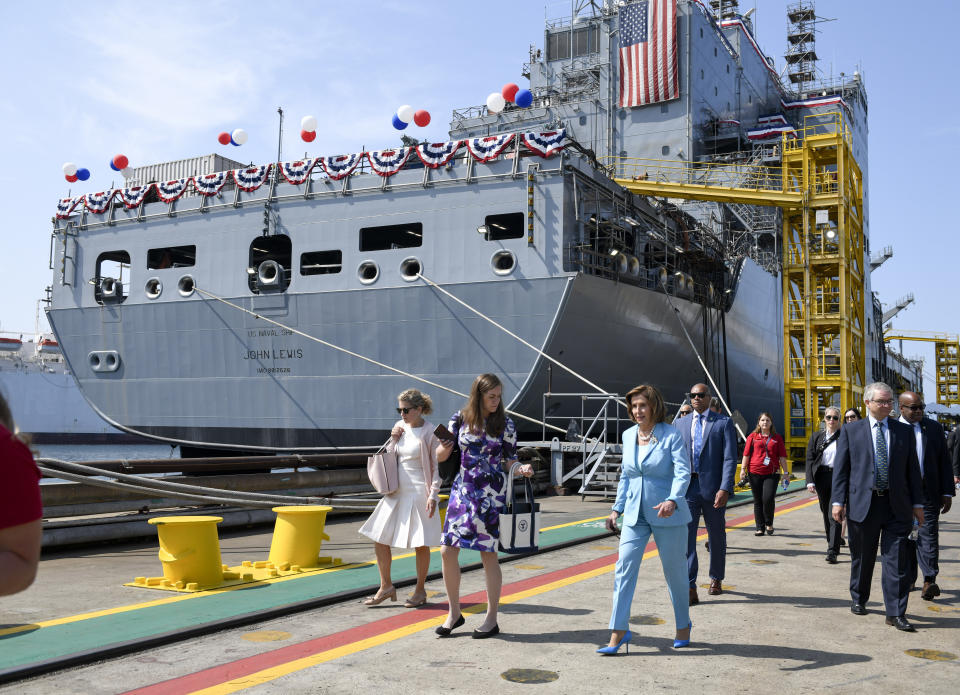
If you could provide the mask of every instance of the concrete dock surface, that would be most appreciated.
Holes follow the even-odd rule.
[[[399,600],[368,609],[356,599],[5,685],[0,693],[269,693],[470,692],[631,693],[654,690],[735,692],[953,693],[960,682],[960,531],[955,510],[941,518],[940,598],[925,602],[913,591],[907,615],[918,631],[906,634],[884,624],[879,561],[866,617],[849,613],[849,556],[844,547],[838,566],[826,564],[822,522],[816,500],[804,491],[780,496],[775,536],[754,537],[751,505],[728,509],[728,553],[723,595],[714,597],[700,588],[701,604],[690,609],[693,625],[690,648],[673,650],[673,614],[656,550],[648,547],[633,601],[630,654],[602,658],[593,651],[607,640],[617,538],[608,536],[502,564],[504,586],[498,636],[487,640],[471,640],[471,630],[481,623],[485,597],[482,571],[465,572],[461,583],[466,625],[444,640],[433,634],[445,615],[445,588],[439,579],[428,582],[429,604],[415,610],[401,607],[408,589],[398,589]],[[59,554],[44,560],[37,585],[21,595],[0,600],[0,627],[42,621],[163,598],[169,593],[120,586],[135,576],[160,573],[155,546],[120,547]],[[544,500],[544,526],[558,526],[606,516],[610,501],[555,496]],[[331,540],[322,550],[352,563],[372,560],[372,546],[355,531],[364,519],[331,520]],[[222,538],[224,563],[267,555],[269,532]],[[399,580],[409,565],[397,560],[395,578]],[[0,635],[0,652],[17,634]],[[700,540],[701,573],[707,565]]]

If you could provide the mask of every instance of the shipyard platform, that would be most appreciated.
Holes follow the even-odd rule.
[[[669,688],[726,692],[844,692],[899,693],[922,688],[952,693],[960,673],[960,531],[950,512],[941,521],[940,597],[930,603],[912,592],[907,615],[918,631],[904,634],[884,624],[878,568],[866,617],[849,612],[849,556],[844,547],[839,565],[827,565],[818,502],[797,484],[779,499],[775,536],[754,537],[750,493],[740,493],[728,513],[728,554],[723,596],[710,596],[701,588],[701,604],[692,608],[692,643],[690,649],[672,650],[673,616],[655,546],[650,545],[638,580],[631,620],[634,635],[629,655],[601,659],[593,650],[606,642],[617,539],[602,528],[610,502],[569,496],[545,498],[540,555],[504,559],[499,637],[479,642],[469,636],[484,609],[483,572],[466,570],[461,584],[466,624],[447,639],[438,639],[433,630],[445,617],[445,597],[437,552],[433,553],[428,604],[415,610],[401,607],[414,569],[412,556],[396,553],[392,570],[400,601],[367,609],[359,600],[373,592],[378,577],[371,544],[356,532],[363,518],[331,518],[324,550],[345,563],[331,569],[222,590],[181,594],[124,586],[133,576],[157,572],[157,547],[148,545],[65,552],[44,559],[36,585],[22,594],[0,600],[0,692],[34,693],[418,692],[575,692],[620,693]],[[220,539],[225,564],[267,554],[270,533],[249,533]],[[462,565],[476,566],[477,554],[462,552]]]

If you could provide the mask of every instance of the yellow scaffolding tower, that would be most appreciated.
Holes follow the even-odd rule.
[[[784,371],[786,442],[792,459],[802,458],[810,433],[819,423],[825,406],[849,407],[860,404],[865,383],[863,189],[862,174],[853,156],[850,136],[840,113],[807,115],[801,130],[781,137],[781,166],[676,162],[627,158],[610,158],[614,179],[627,190],[643,195],[780,207],[783,211],[783,271]]]
[[[936,397],[936,402],[944,406],[960,405],[960,337],[954,334],[914,331],[899,331],[884,335],[884,341],[902,340],[934,343],[937,392]]]

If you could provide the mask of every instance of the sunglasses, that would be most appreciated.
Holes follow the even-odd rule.
[[[413,410],[417,409],[413,407],[399,407],[395,410],[397,410],[398,414],[403,414],[403,415],[407,414]]]
[[[843,418],[847,421],[854,421],[858,419],[857,416],[850,415]]]
[[[704,392],[690,392],[685,395],[690,399],[701,398],[705,398],[709,397],[709,394]]]
[[[836,421],[834,420],[839,420],[839,417],[834,415],[827,415],[823,417],[825,420]]]
[[[913,411],[921,411],[925,410],[925,404],[921,404],[917,405],[902,405],[900,409],[907,409]]]

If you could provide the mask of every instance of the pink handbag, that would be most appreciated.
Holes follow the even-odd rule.
[[[367,458],[367,473],[371,484],[377,492],[386,495],[392,494],[399,488],[398,461],[395,453],[387,450],[386,447],[390,440],[389,438],[377,453]]]

